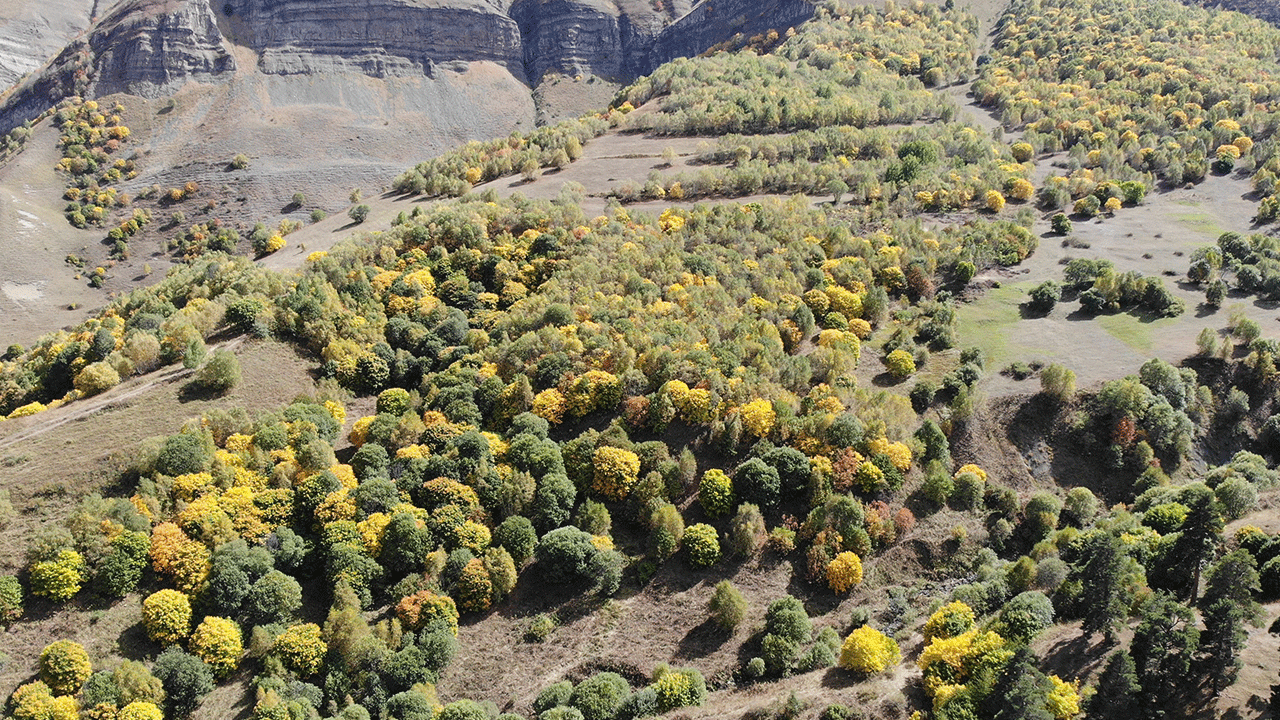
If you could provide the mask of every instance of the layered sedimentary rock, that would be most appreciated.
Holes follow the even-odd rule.
[[[208,82],[235,71],[235,62],[224,43],[213,13],[207,3],[194,0],[136,0],[122,4],[97,26],[88,42],[94,71],[89,91],[93,96],[124,92],[147,97],[157,97],[171,93],[189,80]]]
[[[259,52],[259,68],[267,74],[309,74],[350,71],[378,77],[431,74],[432,65],[449,62],[493,61],[523,79],[524,63],[519,29],[502,3],[483,0],[229,0],[223,7],[237,33],[235,40]]]
[[[658,37],[650,50],[646,72],[672,59],[696,55],[739,34],[749,37],[773,30],[781,31],[802,23],[812,17],[816,6],[807,0],[704,0],[676,22],[666,28]]]

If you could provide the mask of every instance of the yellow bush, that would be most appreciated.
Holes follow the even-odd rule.
[[[902,657],[897,642],[874,628],[864,625],[851,633],[845,640],[842,646],[838,666],[852,671],[865,674],[875,674],[897,665]]]
[[[984,199],[984,204],[987,210],[994,212],[998,212],[1003,209],[1006,203],[1005,197],[998,191],[993,189],[985,192]]]
[[[10,706],[12,710],[12,717],[16,720],[78,720],[78,704],[73,696],[54,697],[50,689],[44,682],[37,681],[20,686],[10,697]]]
[[[156,572],[169,578],[179,590],[189,593],[193,593],[200,589],[207,579],[210,568],[210,552],[204,544],[191,539],[175,523],[162,523],[153,530],[151,541],[150,554],[153,567]]]
[[[163,589],[147,597],[143,602],[142,609],[143,623],[148,635],[153,641],[163,645],[177,644],[186,639],[189,633],[192,611],[189,599],[186,594],[170,589]]]
[[[32,593],[59,602],[66,601],[79,592],[83,578],[84,562],[80,554],[73,550],[65,549],[59,552],[57,560],[37,562],[30,568],[30,580]]]
[[[86,366],[75,376],[74,383],[75,388],[85,397],[98,394],[118,385],[120,381],[120,376],[112,366],[105,362],[95,362]]]
[[[633,452],[608,446],[597,448],[593,456],[594,475],[593,480],[593,490],[607,498],[617,500],[625,499],[638,478],[640,463],[638,456]]]
[[[93,672],[88,653],[80,644],[65,639],[53,642],[43,649],[39,658],[39,670],[40,678],[51,690],[56,695],[74,695]]]
[[[243,653],[242,637],[239,625],[227,618],[210,616],[205,618],[191,635],[189,645],[190,651],[209,665],[217,678],[226,678],[235,670]]]
[[[888,354],[885,359],[885,365],[891,375],[897,379],[902,380],[916,372],[916,368],[914,359],[910,353],[902,349],[897,349]]]
[[[828,585],[836,594],[844,594],[848,592],[855,586],[861,583],[863,576],[863,569],[860,559],[855,553],[846,551],[840,553],[827,565],[826,574]]]
[[[555,388],[549,388],[538,393],[533,400],[532,412],[552,424],[559,424],[563,419],[567,406],[566,400],[561,392]]]
[[[364,416],[354,422],[351,430],[348,435],[348,441],[358,448],[362,446],[367,440],[368,429],[377,416]]]
[[[164,716],[160,708],[156,705],[152,703],[143,701],[134,701],[124,706],[116,716],[116,720],[163,720]]]
[[[457,635],[459,613],[454,601],[450,596],[436,594],[428,590],[422,590],[403,598],[396,606],[395,613],[405,628],[415,631],[429,625],[437,620],[444,620],[455,636]]]
[[[953,476],[957,478],[964,473],[972,473],[978,476],[981,481],[986,482],[988,478],[987,473],[976,464],[966,464],[958,469]]]
[[[1238,150],[1242,154],[1246,154],[1250,152],[1254,144],[1253,140],[1251,138],[1244,136],[1235,138],[1232,143]]]
[[[968,605],[960,601],[955,601],[940,608],[930,616],[923,629],[923,635],[926,643],[935,638],[950,638],[972,629],[975,624],[975,613]]]
[[[1034,185],[1028,180],[1021,178],[1011,179],[1006,188],[1008,197],[1021,201],[1029,200],[1034,194]]]
[[[47,409],[45,405],[37,401],[20,406],[15,409],[8,415],[8,419],[15,419],[32,415],[43,411]]]
[[[1026,162],[1032,158],[1034,153],[1034,148],[1029,143],[1023,142],[1016,142],[1010,148],[1011,152],[1015,160],[1019,162]]]
[[[320,626],[313,623],[291,626],[276,638],[274,649],[285,666],[303,677],[313,675],[321,669],[328,648],[322,637]]]
[[[756,399],[743,405],[739,410],[742,424],[744,429],[753,436],[760,438],[766,437],[771,432],[776,421],[776,414],[770,401],[762,399]]]
[[[278,234],[274,234],[269,237],[265,246],[266,253],[273,253],[283,248],[286,244],[284,238]]]
[[[1108,213],[1114,213],[1121,209],[1122,204],[1119,198],[1111,197],[1106,200],[1102,208]]]
[[[1077,684],[1064,681],[1056,675],[1048,676],[1052,686],[1046,696],[1046,704],[1056,720],[1068,720],[1079,714],[1081,697],[1079,693]]]

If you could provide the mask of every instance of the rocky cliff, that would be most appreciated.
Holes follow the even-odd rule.
[[[436,63],[490,61],[503,65],[518,78],[524,78],[524,62],[519,28],[499,0],[240,0],[231,0],[223,6],[236,32],[235,42],[249,46],[260,55],[259,68],[267,74],[310,74],[353,71],[374,77],[428,75]]]
[[[213,12],[207,3],[191,0],[133,0],[119,6],[95,28],[88,41],[94,67],[87,92],[91,95],[104,95],[121,92],[153,98],[171,93],[190,80],[201,82],[215,81],[234,72],[236,64],[224,43]]]
[[[738,34],[749,37],[773,30],[782,31],[811,19],[816,6],[807,0],[703,0],[688,13],[663,30],[652,46],[648,56],[647,72],[675,58],[693,56]]]

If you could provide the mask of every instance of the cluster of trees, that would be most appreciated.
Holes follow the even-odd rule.
[[[1280,31],[1264,22],[1238,14],[1205,10],[1185,3],[1128,1],[1101,6],[1082,0],[1026,0],[1013,3],[999,23],[990,62],[984,66],[973,90],[981,102],[1000,111],[1006,128],[1025,127],[1024,140],[1035,152],[1068,151],[1071,157],[1070,173],[1048,181],[1040,199],[1050,208],[1072,207],[1076,212],[1091,216],[1113,199],[1115,207],[1135,199],[1117,191],[1100,198],[1095,190],[1105,183],[1141,182],[1149,188],[1157,183],[1174,186],[1202,180],[1209,172],[1224,173],[1239,170],[1251,173],[1262,196],[1273,194],[1278,163],[1271,138],[1279,117],[1270,108],[1279,91],[1275,48],[1280,47]]]
[[[916,3],[909,8],[878,11],[867,6],[819,8],[814,19],[799,28],[771,53],[762,56],[751,52],[723,53],[707,58],[675,60],[622,91],[614,105],[628,102],[635,107],[659,97],[662,112],[629,119],[627,128],[671,135],[719,135],[729,133],[770,133],[844,125],[858,127],[912,122],[920,118],[953,119],[955,108],[950,102],[928,90],[926,84],[937,86],[974,68],[976,20],[964,11]]]
[[[74,97],[61,102],[52,119],[62,131],[58,142],[63,156],[56,168],[69,175],[65,198],[70,201],[65,210],[65,217],[73,226],[83,228],[88,224],[103,225],[111,209],[129,204],[131,198],[109,186],[122,180],[137,177],[133,160],[113,157],[131,134],[120,118],[125,109],[119,104],[110,109],[100,108],[98,102]]]
[[[517,131],[508,137],[485,142],[473,141],[456,150],[417,165],[396,178],[392,185],[395,192],[455,197],[465,195],[476,185],[510,175],[521,174],[530,180],[534,179],[547,167],[562,169],[581,156],[583,144],[621,123],[629,108],[592,115],[537,129],[526,137]]]
[[[1244,235],[1228,231],[1219,236],[1215,245],[1207,245],[1197,249],[1190,257],[1187,273],[1188,280],[1205,288],[1206,305],[1219,307],[1232,289],[1267,299],[1280,299],[1280,246],[1274,237],[1263,234]]]

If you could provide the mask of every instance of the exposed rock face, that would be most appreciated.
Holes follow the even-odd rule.
[[[97,96],[123,92],[154,98],[172,93],[189,81],[227,83],[246,70],[267,77],[323,78],[349,83],[357,93],[361,78],[431,80],[442,66],[461,73],[469,63],[491,63],[508,73],[512,82],[536,86],[548,71],[571,75],[594,75],[625,83],[676,57],[696,54],[739,33],[753,35],[775,29],[782,31],[813,16],[813,0],[704,0],[692,8],[689,0],[120,0],[89,34],[65,47],[50,65],[12,93],[0,109],[0,133],[32,117],[70,94]],[[256,67],[237,68],[236,56],[245,64],[247,50],[256,54]],[[317,97],[313,102],[323,106],[333,100]]]
[[[748,37],[774,30],[781,32],[810,19],[816,10],[815,5],[807,0],[704,0],[689,13],[663,31],[652,47],[645,73],[675,58],[693,56],[740,33]]]
[[[61,0],[57,2],[36,2],[0,3],[0,57],[0,87],[9,87],[24,75],[38,69],[48,60],[58,55],[71,39],[89,27],[94,5],[93,0]]]
[[[374,77],[428,75],[433,64],[458,61],[491,61],[502,65],[522,80],[524,75],[519,28],[497,0],[277,0],[231,0],[222,7],[231,17],[238,32],[242,27],[244,36],[235,38],[260,53],[260,69],[267,74],[314,74],[318,72],[353,71]]]
[[[91,96],[122,92],[154,98],[170,93],[189,80],[208,82],[235,71],[235,61],[225,47],[213,13],[206,3],[188,0],[135,0],[118,8],[99,25],[90,38],[89,45],[94,55],[94,80],[89,89]]]

